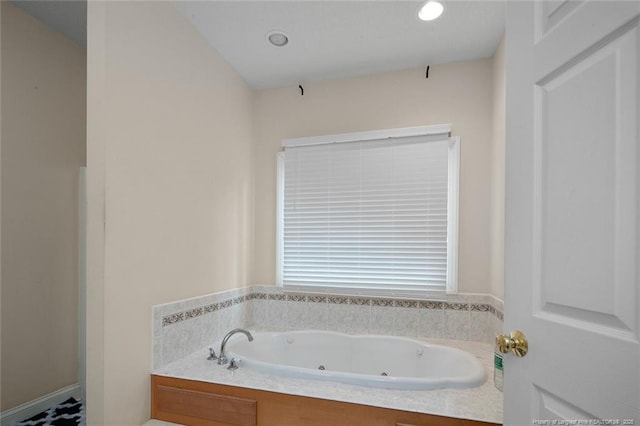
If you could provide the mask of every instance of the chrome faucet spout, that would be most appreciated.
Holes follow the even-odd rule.
[[[237,333],[241,333],[247,336],[247,337],[250,342],[253,341],[253,335],[248,331],[240,328],[236,328],[227,333],[224,337],[221,344],[220,352],[217,363],[218,365],[222,365],[227,364],[228,360],[225,353],[225,348],[226,344],[230,337]]]

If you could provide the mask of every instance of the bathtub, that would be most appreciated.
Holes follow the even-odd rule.
[[[290,332],[262,332],[253,334],[254,342],[249,342],[244,335],[234,335],[227,344],[226,350],[228,358],[235,358],[241,368],[246,368],[266,373],[290,377],[332,381],[349,384],[399,390],[424,390],[444,388],[469,388],[479,386],[485,382],[486,376],[484,369],[476,357],[459,349],[425,343],[402,337],[366,335],[351,335],[326,331],[294,331]]]

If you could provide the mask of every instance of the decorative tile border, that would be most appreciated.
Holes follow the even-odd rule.
[[[286,295],[286,301],[299,302],[305,302],[307,301],[307,297],[306,295],[298,294],[290,294]]]
[[[403,308],[418,308],[418,302],[419,301],[415,300],[401,299],[403,300],[398,300],[395,302],[395,306]]]
[[[448,310],[462,311],[466,311],[470,310],[470,305],[466,303],[460,303],[454,302],[456,303],[445,302],[444,304],[444,308]]]
[[[329,296],[328,299],[328,303],[332,304],[336,304],[340,305],[344,304],[348,304],[349,300],[349,298],[344,296]]]
[[[285,295],[283,294],[268,294],[268,300],[272,300],[283,301],[285,300]]]
[[[173,325],[186,320],[196,318],[205,314],[212,313],[231,306],[237,304],[244,302],[246,299],[242,296],[242,301],[236,300],[241,298],[228,299],[218,303],[209,304],[199,307],[194,308],[181,312],[164,316],[162,319],[162,327]]]
[[[363,306],[370,306],[371,304],[371,299],[359,297],[354,297],[356,298],[350,298],[350,304],[354,305]]]
[[[394,299],[380,299],[374,298],[376,299],[371,299],[371,304],[372,306],[391,307],[395,306],[396,302]]]
[[[169,315],[165,317],[162,318],[162,327],[177,323],[184,320],[184,312],[181,312],[181,313]]]
[[[487,304],[470,304],[470,310],[473,311],[484,312],[488,312],[492,306]]]
[[[445,304],[444,302],[426,301],[419,301],[419,308],[424,309],[436,309],[440,310],[444,309]]]
[[[503,312],[492,304],[484,303],[472,303],[432,301],[405,299],[354,297],[313,294],[299,294],[269,293],[257,291],[253,288],[248,288],[249,292],[245,295],[229,297],[218,302],[205,305],[168,315],[162,317],[162,327],[170,326],[186,320],[196,318],[202,315],[215,312],[253,300],[268,300],[304,303],[325,303],[339,305],[354,305],[384,307],[392,307],[426,309],[480,312],[487,312],[501,321],[503,320]],[[454,295],[453,300],[459,300],[460,295]]]
[[[315,303],[327,303],[327,297],[322,295],[309,295],[308,298],[308,302]]]
[[[492,305],[488,305],[488,309],[489,313],[496,317],[498,319],[502,321],[503,321],[503,312]]]
[[[197,308],[193,309],[192,309],[185,312],[184,314],[184,318],[186,319],[195,318],[203,314],[204,310],[202,307]]]

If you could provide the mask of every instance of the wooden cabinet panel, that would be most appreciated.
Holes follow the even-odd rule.
[[[157,400],[157,404],[165,411],[184,416],[199,418],[236,426],[256,426],[256,401],[252,400],[185,389],[161,385],[157,385],[154,396]]]
[[[376,407],[258,390],[196,381],[156,376],[152,376],[152,418],[189,425],[225,426],[245,423],[226,423],[218,417],[208,418],[206,413],[217,412],[230,401],[254,401],[257,405],[256,426],[446,426],[495,426],[495,424]],[[192,411],[187,400],[194,394],[199,402],[195,404],[199,411]],[[246,411],[250,413],[251,404],[246,404]],[[213,395],[210,400],[202,395]],[[231,404],[237,408],[244,406]],[[207,407],[202,409],[202,403]]]

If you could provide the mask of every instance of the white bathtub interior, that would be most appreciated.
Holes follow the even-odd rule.
[[[482,385],[487,379],[482,365],[473,355],[455,348],[423,343],[416,340],[400,337],[368,335],[349,335],[336,332],[311,330],[286,332],[261,332],[253,334],[254,339],[251,343],[243,335],[233,335],[227,346],[227,357],[236,359],[240,366],[267,373],[297,378],[306,378],[398,390],[423,390],[445,388],[468,388]]]

